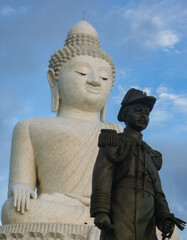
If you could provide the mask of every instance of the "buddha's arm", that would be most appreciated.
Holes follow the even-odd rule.
[[[36,166],[30,137],[29,130],[29,120],[25,120],[18,123],[15,128],[13,133],[12,142],[11,154],[10,167],[9,184],[8,197],[13,196],[13,203],[18,212],[24,213],[24,211],[29,209],[30,198],[34,198],[34,191],[36,184]]]

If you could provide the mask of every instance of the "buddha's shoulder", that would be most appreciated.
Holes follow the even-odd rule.
[[[55,125],[55,123],[59,120],[55,117],[38,117],[40,118],[35,118],[25,119],[20,121],[15,125],[15,129],[28,129],[32,128],[45,127]]]
[[[61,117],[43,117],[39,118],[34,118],[26,119],[22,120],[16,124],[14,132],[15,131],[22,131],[37,132],[41,132],[48,129],[49,130],[58,129],[69,130],[73,128],[71,127],[79,126],[81,129],[86,126],[89,129],[95,127],[98,123],[97,121],[94,125],[93,122],[86,122],[78,120],[72,119],[72,120]],[[99,128],[96,129],[108,129],[115,130],[119,133],[123,131],[123,127],[119,124],[118,123],[108,122],[104,123],[100,122],[99,124]]]
[[[120,124],[113,122],[105,122],[107,123],[102,123],[102,129],[106,129],[117,130],[115,131],[119,133],[124,131],[123,130],[122,124],[121,126]]]

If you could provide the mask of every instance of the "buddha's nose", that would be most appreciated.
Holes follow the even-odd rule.
[[[86,79],[86,83],[94,86],[101,86],[101,80],[98,75],[96,71],[91,71],[89,75],[88,76],[87,81]]]

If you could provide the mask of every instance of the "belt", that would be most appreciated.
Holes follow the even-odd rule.
[[[143,190],[147,192],[153,194],[151,195],[155,195],[154,187],[152,183],[147,181],[145,181],[145,188],[144,185],[144,181],[141,179],[137,179],[139,180],[132,178],[122,178],[117,184],[118,187],[124,187],[131,188],[139,190]],[[137,182],[138,180],[138,184]]]

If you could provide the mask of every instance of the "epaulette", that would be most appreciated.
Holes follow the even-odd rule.
[[[118,132],[117,134],[116,130],[106,129],[102,129],[100,134],[99,137],[98,146],[100,147],[104,147],[105,145],[110,146],[117,146],[119,142]]]
[[[158,171],[161,169],[163,161],[162,158],[162,154],[158,151],[154,150],[155,156],[153,159],[153,162]]]

